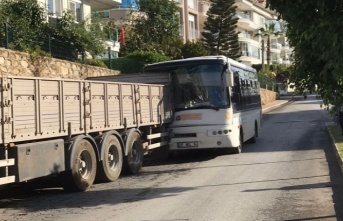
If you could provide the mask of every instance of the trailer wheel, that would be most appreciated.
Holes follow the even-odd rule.
[[[123,172],[126,174],[135,174],[139,172],[142,166],[143,162],[143,155],[144,157],[143,150],[143,146],[142,141],[140,135],[136,132],[134,132],[129,138],[126,142],[126,147],[130,149],[128,149],[128,155],[125,157],[123,166],[124,164]]]
[[[89,189],[93,183],[95,179],[96,171],[96,157],[95,152],[91,143],[85,139],[81,139],[77,144],[73,145],[74,148],[73,153],[70,159],[72,164],[72,170],[66,171],[64,183],[64,189],[68,191],[85,191]]]
[[[99,171],[97,176],[100,181],[107,182],[115,181],[119,176],[121,172],[122,168],[123,160],[123,155],[121,146],[119,141],[117,137],[113,135],[109,135],[106,139],[103,144],[103,160],[99,163],[98,167]]]

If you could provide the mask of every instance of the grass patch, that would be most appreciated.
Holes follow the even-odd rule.
[[[329,125],[328,128],[333,138],[333,142],[334,142],[338,150],[340,156],[343,158],[343,138],[342,131],[339,125],[335,124],[336,125]]]

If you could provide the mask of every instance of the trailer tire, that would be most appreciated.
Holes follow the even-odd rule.
[[[97,180],[105,182],[111,182],[117,180],[121,172],[123,163],[123,154],[121,144],[117,137],[114,135],[108,135],[102,145],[103,150],[102,151],[103,156],[102,157],[103,160],[99,162],[98,167],[98,169]]]
[[[71,170],[65,172],[65,174],[63,182],[63,186],[64,190],[69,191],[78,191],[83,192],[89,189],[93,183],[95,179],[96,173],[96,155],[92,143],[85,139],[81,139],[72,147],[74,148],[73,153],[70,158],[70,162],[72,166]]]
[[[128,138],[128,140],[126,140],[126,148],[128,148],[128,153],[126,157],[124,159],[123,170],[124,174],[134,174],[138,173],[141,169],[143,162],[143,157],[144,157],[142,140],[140,134],[136,132],[133,132]]]

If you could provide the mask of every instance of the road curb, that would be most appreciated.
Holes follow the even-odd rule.
[[[266,107],[262,109],[262,113],[266,113],[273,110],[283,106],[289,103],[290,102],[292,101],[290,100],[285,100],[285,101],[272,106]]]
[[[335,144],[333,136],[330,131],[328,127],[329,126],[326,126],[326,130],[330,137],[330,141],[332,146],[334,150],[335,155],[337,159],[337,161],[339,165],[342,175],[343,173],[343,161],[339,154],[339,152],[337,146]]]

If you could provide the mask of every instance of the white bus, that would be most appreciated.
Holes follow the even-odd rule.
[[[201,57],[161,62],[149,65],[145,69],[146,72],[152,72],[169,73],[171,78],[174,113],[174,120],[170,127],[171,135],[170,144],[170,151],[175,151],[193,149],[228,148],[232,150],[236,153],[240,153],[242,148],[242,144],[247,141],[255,142],[260,130],[262,113],[259,84],[257,76],[256,70],[250,67],[223,56],[206,56]]]

